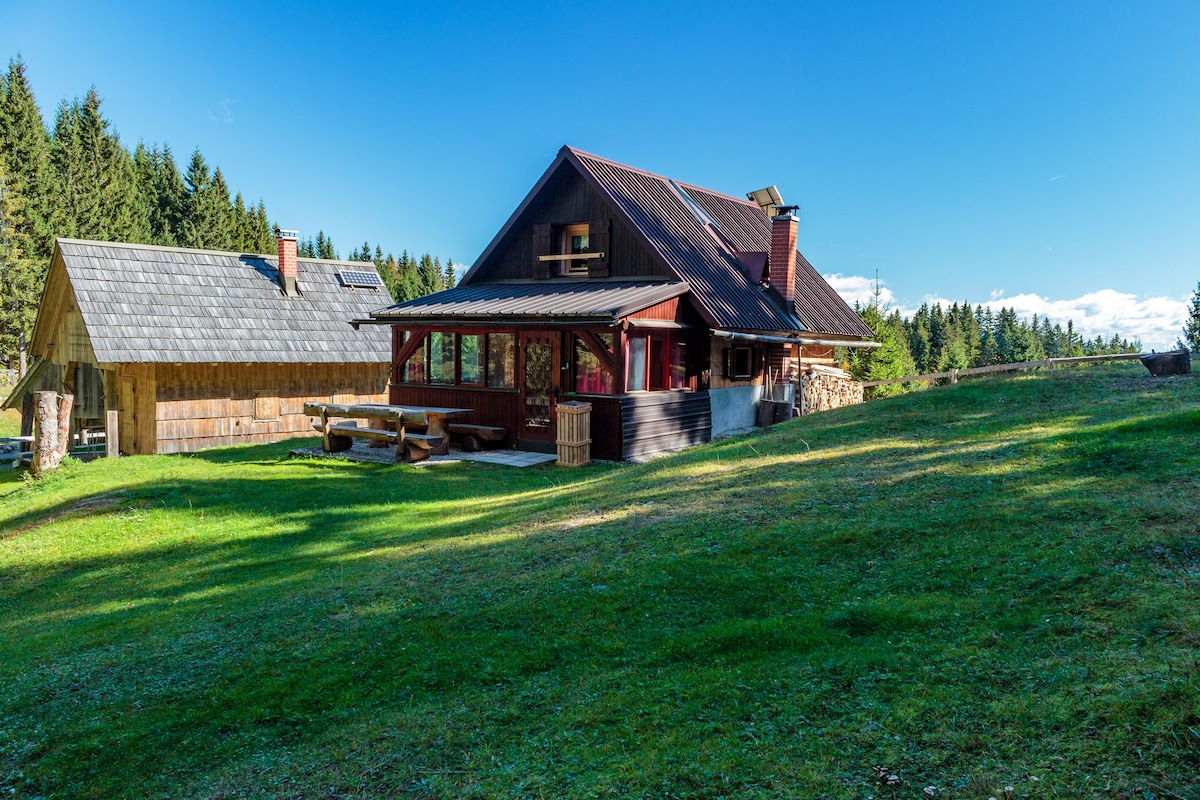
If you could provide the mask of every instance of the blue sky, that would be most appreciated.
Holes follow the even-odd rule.
[[[787,202],[801,205],[800,249],[847,297],[861,297],[878,270],[887,300],[905,312],[930,299],[971,300],[1074,321],[1089,335],[1117,330],[1160,349],[1174,343],[1200,270],[1200,5],[1194,2],[970,3],[342,3],[3,3],[0,7],[0,56],[21,54],[47,120],[59,102],[96,86],[123,142],[169,143],[182,163],[197,146],[249,200],[264,199],[274,220],[309,237],[323,228],[344,255],[365,239],[388,250],[428,251],[466,265],[476,257],[564,144],[733,195],[776,183]]]

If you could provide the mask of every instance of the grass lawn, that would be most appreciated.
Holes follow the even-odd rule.
[[[1113,365],[971,382],[818,415],[644,464],[514,470],[469,463],[416,468],[286,459],[286,445],[73,463],[35,483],[5,476],[0,504],[0,793],[24,798],[444,797],[919,798],[927,785],[937,798],[1076,797],[1200,799],[1200,375],[1152,380],[1139,365]],[[901,777],[900,787],[880,787],[876,764]]]

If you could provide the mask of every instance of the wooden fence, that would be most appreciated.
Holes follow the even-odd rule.
[[[955,384],[960,377],[1042,368],[1052,371],[1056,365],[1108,361],[1137,360],[1143,354],[1127,353],[1119,354],[1044,359],[1037,361],[1018,362],[965,369],[956,369],[944,372],[883,380],[862,382],[864,387],[869,387],[890,384],[949,379],[950,384]]]

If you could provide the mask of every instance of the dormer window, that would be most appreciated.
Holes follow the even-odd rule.
[[[590,246],[589,227],[587,222],[565,226],[563,230],[563,237],[564,253],[571,254],[581,254],[590,252]]]
[[[585,254],[591,254],[589,228],[588,222],[561,226],[560,233],[559,252],[564,255],[573,256],[585,256],[584,258],[572,259],[560,261],[558,274],[565,277],[587,277],[589,273],[588,259]]]

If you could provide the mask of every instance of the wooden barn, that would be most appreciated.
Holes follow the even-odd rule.
[[[37,358],[5,406],[28,405],[32,390],[45,389],[74,394],[73,427],[104,426],[108,410],[117,410],[120,452],[128,454],[174,453],[241,443],[260,443],[313,434],[302,407],[305,401],[386,402],[391,341],[384,330],[352,328],[347,321],[391,301],[372,264],[296,258],[296,232],[282,231],[277,257],[59,238],[30,344],[30,353]],[[31,425],[29,409],[23,407],[23,425]]]
[[[801,363],[832,363],[835,345],[862,346],[873,333],[796,249],[798,217],[772,186],[741,199],[678,182],[565,147],[456,288],[382,309],[357,322],[392,326],[391,404],[473,408],[472,422],[506,428],[513,447],[553,452],[557,438],[555,406],[559,400],[586,400],[592,404],[592,453],[597,458],[622,459],[709,440],[714,435],[753,426],[764,387],[776,382],[775,399],[790,400]]]

